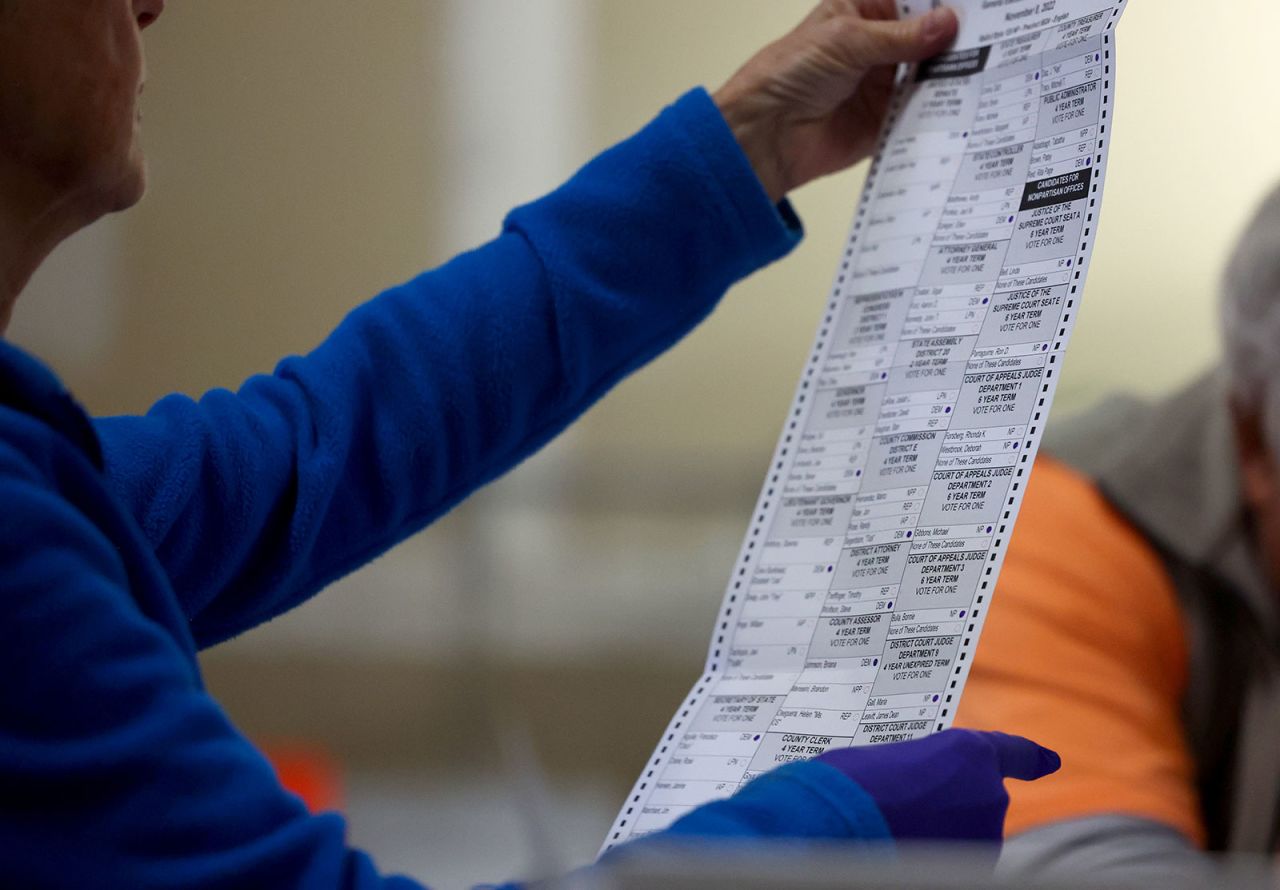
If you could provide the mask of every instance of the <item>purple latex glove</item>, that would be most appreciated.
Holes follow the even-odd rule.
[[[876,802],[893,836],[899,840],[950,840],[999,842],[1003,836],[1004,820],[1010,800],[1003,779],[1035,780],[1058,770],[1062,762],[1056,753],[1022,737],[995,732],[950,730],[908,742],[831,750],[816,759],[839,770],[863,788]]]

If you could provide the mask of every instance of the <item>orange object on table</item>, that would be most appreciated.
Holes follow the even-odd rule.
[[[331,754],[315,744],[276,741],[257,745],[273,766],[282,785],[288,790],[299,796],[312,813],[342,809],[344,800],[341,766]]]

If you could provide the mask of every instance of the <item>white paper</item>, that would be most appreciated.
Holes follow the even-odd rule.
[[[702,803],[727,796],[761,772],[832,748],[912,739],[951,725],[1054,395],[1096,237],[1112,119],[1115,60],[1114,30],[1126,0],[952,0],[962,23],[955,50],[902,74],[881,147],[870,171],[834,287],[713,631],[706,669],[672,720],[610,830],[604,849],[663,827]],[[920,14],[936,2],[907,0],[903,14]]]

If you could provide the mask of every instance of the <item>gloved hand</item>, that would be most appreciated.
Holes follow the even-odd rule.
[[[856,841],[873,845],[890,840],[973,841],[1000,842],[1009,799],[1003,783],[1006,777],[1032,780],[1056,771],[1060,765],[1059,755],[1026,739],[1001,733],[952,730],[913,741],[830,751],[814,760],[791,763],[760,776],[730,797],[700,806],[664,830],[618,847],[601,859],[602,863],[673,840],[768,838],[782,840]]]
[[[900,840],[930,840],[1001,841],[1009,797],[1002,779],[1034,780],[1059,770],[1061,763],[1058,754],[1020,736],[968,730],[950,730],[908,742],[878,746],[837,749],[818,756],[817,761],[833,766],[860,786],[875,801],[893,837]]]

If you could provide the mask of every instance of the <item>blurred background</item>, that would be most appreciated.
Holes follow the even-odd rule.
[[[286,617],[205,654],[209,684],[250,738],[340,778],[354,841],[373,850],[381,864],[448,888],[588,860],[666,721],[700,670],[714,614],[823,303],[864,173],[861,169],[811,185],[794,196],[809,236],[792,257],[738,287],[712,319],[669,354],[619,388],[552,447],[415,539]],[[595,152],[626,136],[691,85],[717,86],[751,53],[805,15],[809,0],[276,0],[175,3],[147,37],[150,75],[143,106],[152,191],[141,207],[89,230],[54,256],[19,305],[11,338],[51,362],[95,413],[139,412],[164,393],[231,385],[317,343],[358,301],[495,234],[504,211],[553,187]],[[1280,103],[1274,102],[1274,35],[1280,33],[1280,6],[1266,0],[1235,0],[1227,10],[1185,0],[1136,0],[1121,27],[1117,113],[1102,234],[1056,409],[1058,422],[1115,389],[1164,393],[1215,360],[1215,281],[1226,251],[1261,193],[1280,176]]]

